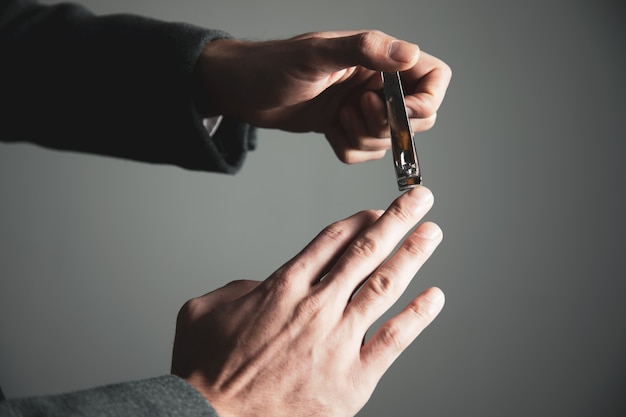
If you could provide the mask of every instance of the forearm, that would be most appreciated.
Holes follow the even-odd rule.
[[[217,417],[216,413],[210,404],[193,387],[183,380],[174,376],[165,376],[156,378],[107,386],[81,391],[57,395],[0,401],[0,416],[27,417],[44,415],[48,417],[84,416],[93,417],[103,416],[136,417],[146,416],[155,417],[170,417],[174,416],[189,417]]]
[[[194,71],[197,59],[206,43],[216,38],[227,37],[225,33],[178,23],[168,23],[130,15],[94,16],[82,7],[74,5],[41,6],[28,1],[10,1],[2,12],[0,32],[0,52],[3,63],[0,67],[0,108],[2,116],[0,141],[29,141],[48,147],[116,156],[149,162],[174,164],[190,169],[234,172],[241,164],[247,150],[253,146],[254,132],[247,125],[235,120],[225,120],[215,138],[211,139],[202,124],[194,103],[196,84]]]

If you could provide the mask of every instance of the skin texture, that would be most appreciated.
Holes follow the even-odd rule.
[[[285,40],[254,42],[231,39],[215,40],[206,45],[197,65],[199,92],[198,107],[204,115],[234,115],[258,127],[279,129],[295,132],[316,132],[323,133],[340,160],[347,163],[356,163],[381,158],[390,147],[389,130],[385,114],[385,107],[380,95],[382,87],[380,71],[400,71],[413,131],[420,132],[432,127],[450,81],[452,71],[444,62],[420,50],[417,45],[396,39],[379,31],[312,32]]]
[[[428,289],[416,298],[397,315],[372,332],[370,339],[365,338],[366,333],[383,313],[397,301],[419,269],[441,241],[442,233],[438,226],[427,222],[415,227],[432,205],[433,197],[429,190],[421,186],[404,193],[385,211],[363,211],[327,227],[297,255],[264,281],[235,281],[213,292],[187,302],[179,313],[171,372],[186,379],[211,402],[221,417],[241,416],[353,416],[367,402],[380,378],[398,356],[438,314],[444,303],[443,293],[437,288]]]

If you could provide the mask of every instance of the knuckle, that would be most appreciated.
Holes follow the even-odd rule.
[[[365,33],[361,33],[358,37],[358,44],[357,42],[358,49],[360,53],[365,54],[369,51],[371,50],[372,46],[374,43],[374,32],[363,32]]]
[[[267,280],[262,284],[265,291],[265,297],[268,298],[281,299],[288,296],[292,285],[293,277],[298,275],[293,273],[295,267],[292,265],[282,267],[273,274],[271,278]]]
[[[402,246],[402,250],[408,253],[412,257],[420,259],[426,258],[427,254],[425,249],[421,241],[421,240],[413,238],[407,238]]]
[[[355,152],[351,149],[344,149],[339,156],[340,161],[348,165],[353,165],[358,163],[363,162],[363,159]]]
[[[419,322],[426,322],[426,323],[430,322],[433,316],[433,311],[431,303],[428,303],[423,301],[419,303],[413,301],[407,308],[408,310],[414,318],[416,320]]]
[[[411,199],[406,199],[402,204],[396,203],[389,207],[387,211],[388,215],[395,218],[403,223],[412,223],[414,219],[414,214],[417,209],[417,204]]]
[[[358,51],[364,56],[369,56],[374,51],[386,54],[386,50],[380,49],[383,48],[389,40],[389,37],[382,32],[377,30],[373,30],[359,34],[358,38],[357,47]]]
[[[297,304],[294,313],[294,319],[297,321],[301,320],[304,321],[310,321],[319,314],[322,309],[324,303],[322,297],[319,293],[315,293],[305,298]]]
[[[342,220],[331,224],[322,230],[321,234],[321,238],[333,241],[342,241],[348,233],[344,224]]]
[[[401,329],[397,326],[392,324],[386,323],[380,330],[380,340],[384,346],[393,350],[401,350],[404,346],[403,339],[404,341],[403,333]]]
[[[333,149],[337,157],[341,162],[349,165],[355,163],[351,149],[346,146],[342,145],[335,145],[334,144]]]
[[[276,283],[272,282],[270,288],[275,286],[274,290],[284,290],[284,287],[291,284],[295,280],[297,281],[302,274],[306,273],[310,266],[310,263],[307,257],[298,255],[276,270],[271,277],[271,281],[276,281]]]
[[[352,248],[352,252],[356,255],[360,257],[367,258],[373,255],[377,252],[378,248],[378,242],[372,237],[366,234],[354,241]]]
[[[393,278],[385,273],[380,271],[376,273],[368,280],[367,287],[371,294],[373,298],[377,298],[384,297],[390,295],[395,287]]]
[[[384,212],[385,211],[379,210],[364,210],[358,213],[360,215],[367,218],[368,222],[368,224],[372,224],[378,220]]]
[[[322,36],[322,32],[316,31],[311,31],[313,32],[308,32],[289,38],[292,40],[298,40],[312,38],[318,38]]]
[[[177,318],[177,322],[187,322],[192,321],[199,316],[202,305],[199,297],[197,298],[193,298],[185,302],[178,312]]]

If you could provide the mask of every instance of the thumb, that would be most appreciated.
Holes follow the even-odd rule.
[[[375,71],[404,71],[415,65],[419,58],[420,48],[415,44],[396,39],[384,33],[377,31],[367,31],[338,37],[326,37],[321,34],[321,38],[317,38],[313,48],[319,47],[318,61],[329,71],[334,71],[354,66],[362,66]]]

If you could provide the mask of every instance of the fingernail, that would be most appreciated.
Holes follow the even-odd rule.
[[[441,309],[440,308],[445,302],[445,296],[443,292],[438,288],[434,287],[425,291],[424,294],[429,302],[431,303],[431,306],[435,311]]]
[[[431,204],[434,199],[432,192],[427,188],[423,186],[418,186],[411,189],[407,192],[414,198],[420,201],[421,204]]]
[[[410,62],[413,60],[419,49],[416,45],[407,42],[395,40],[391,42],[389,47],[388,54],[390,58],[397,62],[406,63]]]
[[[418,232],[419,236],[423,237],[430,240],[438,239],[442,234],[441,230],[436,224],[432,223],[425,223],[420,226]]]

